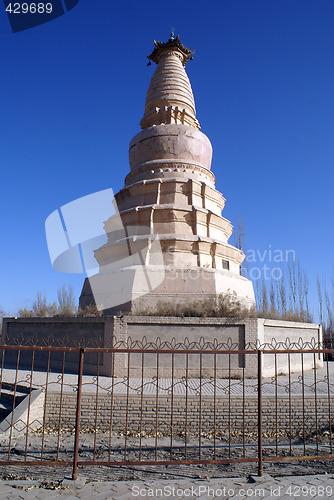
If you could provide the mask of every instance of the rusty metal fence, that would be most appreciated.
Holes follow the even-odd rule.
[[[0,383],[0,465],[24,465],[73,466],[73,479],[77,477],[78,467],[95,466],[194,464],[226,464],[248,462],[255,464],[261,476],[265,462],[333,459],[333,423],[334,363],[328,360],[334,351],[316,343],[279,343],[241,346],[237,344],[201,341],[176,343],[172,338],[169,342],[126,341],[115,341],[109,346],[70,344],[69,339],[40,341],[17,338],[0,345],[1,366]]]

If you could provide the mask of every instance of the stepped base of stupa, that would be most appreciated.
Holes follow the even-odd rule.
[[[142,267],[136,266],[121,269],[122,270],[104,274],[100,273],[93,276],[85,281],[80,299],[80,306],[83,310],[87,305],[96,305],[106,315],[130,312],[136,314],[154,313],[163,307],[169,306],[172,310],[182,305],[186,307],[196,303],[199,309],[201,303],[205,303],[209,300],[214,305],[221,295],[227,295],[231,297],[243,306],[250,309],[254,306],[254,297],[252,283],[244,277],[231,274],[223,270],[194,268],[180,269],[149,266]]]

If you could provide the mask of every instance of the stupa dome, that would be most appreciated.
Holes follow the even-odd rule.
[[[200,166],[210,170],[212,157],[212,147],[208,138],[199,130],[189,126],[180,124],[165,124],[151,127],[142,131],[133,138],[130,144],[129,151],[129,159],[131,171],[143,165],[150,163],[154,167],[159,160],[164,161],[174,161],[176,160]]]

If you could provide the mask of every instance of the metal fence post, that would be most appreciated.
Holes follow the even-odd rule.
[[[262,350],[257,350],[258,358],[258,476],[263,476],[263,460],[262,437]]]
[[[76,414],[75,433],[74,450],[73,467],[72,480],[77,480],[78,456],[79,447],[80,425],[81,404],[82,386],[82,381],[84,358],[84,353],[85,349],[81,347],[80,351],[78,377],[77,399]]]

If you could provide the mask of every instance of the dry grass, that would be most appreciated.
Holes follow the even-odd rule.
[[[226,317],[243,318],[256,317],[256,311],[254,307],[250,308],[244,305],[237,297],[235,293],[229,293],[225,294],[221,294],[214,299],[204,299],[200,301],[185,301],[181,302],[161,301],[153,308],[142,308],[139,306],[135,313],[139,315],[158,316],[192,317]]]
[[[313,317],[308,311],[304,310],[299,311],[299,310],[295,311],[289,310],[283,313],[272,308],[269,310],[258,310],[257,316],[261,318],[281,320],[287,321],[298,322],[313,323]]]

